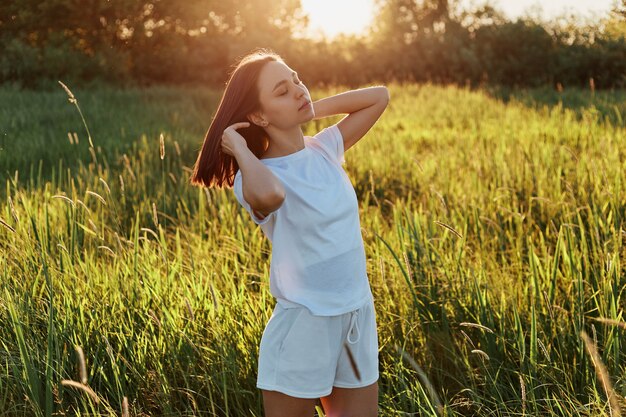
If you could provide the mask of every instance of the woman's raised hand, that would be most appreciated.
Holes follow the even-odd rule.
[[[221,143],[221,147],[224,152],[232,156],[235,156],[236,152],[242,146],[248,147],[246,141],[244,137],[236,131],[236,129],[248,127],[251,124],[248,122],[239,122],[231,125],[227,127],[224,131],[222,135]]]

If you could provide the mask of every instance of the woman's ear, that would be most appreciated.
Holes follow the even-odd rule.
[[[268,123],[265,119],[264,121],[263,117],[257,112],[253,113],[249,113],[247,117],[250,122],[253,123],[258,126],[263,127],[267,127]]]

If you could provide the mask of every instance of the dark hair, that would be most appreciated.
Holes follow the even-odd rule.
[[[246,140],[247,146],[257,158],[263,155],[269,145],[269,137],[263,128],[252,123],[246,118],[248,114],[260,109],[259,90],[257,83],[261,69],[269,61],[285,62],[278,54],[269,49],[263,48],[258,48],[242,56],[232,69],[224,92],[206,135],[189,181],[193,185],[209,187],[213,185],[221,188],[225,181],[231,188],[234,181],[234,175],[239,168],[236,158],[222,151],[221,146],[221,138],[224,130],[232,124],[240,122],[250,122],[250,127],[236,129]]]

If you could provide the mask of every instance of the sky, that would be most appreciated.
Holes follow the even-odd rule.
[[[310,19],[308,36],[319,39],[323,33],[328,38],[332,38],[340,33],[357,34],[366,30],[372,19],[373,15],[374,0],[301,0],[303,10],[308,14]],[[618,0],[553,0],[541,3],[537,0],[490,0],[489,3],[494,5],[508,17],[514,19],[525,14],[527,8],[534,8],[541,7],[540,17],[551,18],[564,13],[571,13],[590,18],[594,16],[602,17],[607,15],[612,7],[618,4]],[[462,7],[466,9],[470,7],[474,8],[486,2],[479,0],[460,0]],[[531,10],[531,16],[536,16],[535,12]]]
[[[359,33],[364,31],[372,19],[374,0],[301,0],[302,8],[309,16],[309,30],[308,32],[311,37],[318,37],[322,33],[331,38],[340,32],[349,33]]]

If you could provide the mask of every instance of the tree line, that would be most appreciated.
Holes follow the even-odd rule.
[[[594,88],[618,88],[626,86],[626,0],[602,21],[581,24],[572,17],[548,20],[528,16],[510,20],[488,3],[471,10],[461,10],[457,0],[376,0],[376,15],[370,28],[363,35],[341,36],[330,41],[305,38],[302,34],[308,20],[298,0],[186,0],[152,1],[120,0],[113,1],[87,0],[79,2],[71,0],[17,0],[0,3],[0,83],[26,88],[47,88],[60,80],[77,85],[100,83],[117,85],[186,84],[223,85],[230,66],[238,56],[257,47],[271,48],[283,56],[309,86],[336,84],[352,86],[393,80],[477,85],[485,83],[512,86],[580,86],[592,84]]]

